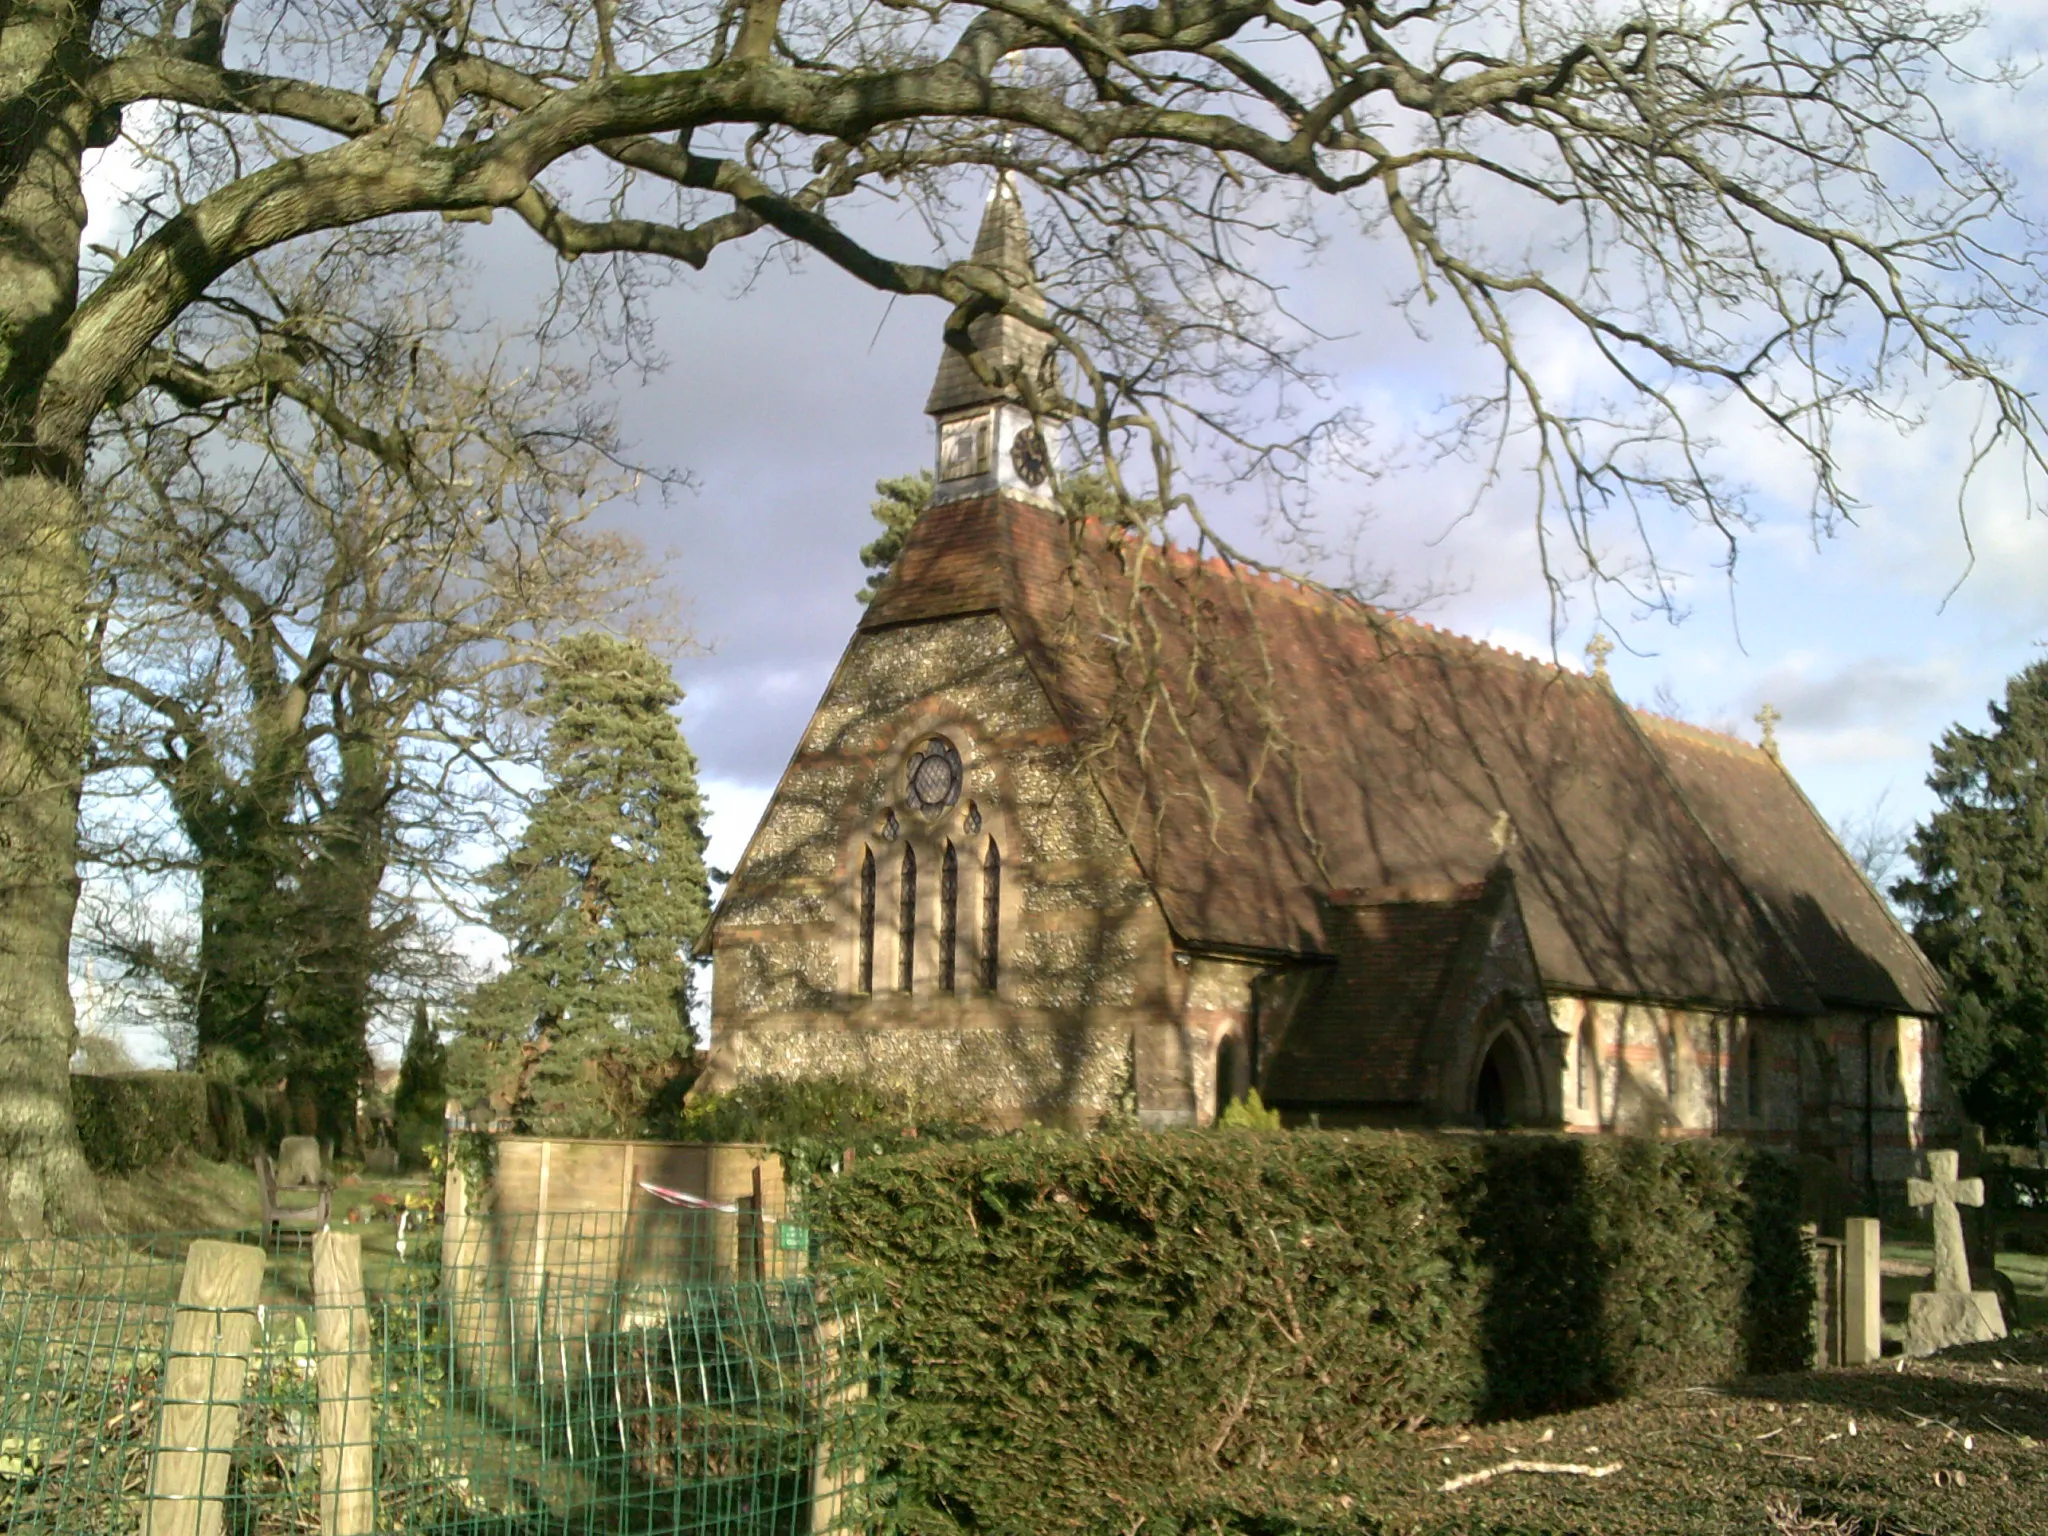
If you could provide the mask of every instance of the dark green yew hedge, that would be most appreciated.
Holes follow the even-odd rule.
[[[1658,1387],[1798,1366],[1806,1357],[1811,1282],[1799,1239],[1796,1174],[1785,1160],[1727,1142],[1293,1132],[1011,1137],[874,1160],[813,1192],[813,1218],[831,1252],[880,1298],[891,1403],[887,1459],[898,1519],[909,1533],[1181,1530],[1225,1483],[1320,1478],[1361,1441],[1401,1425],[1551,1410]]]
[[[284,1129],[282,1102],[277,1097],[191,1073],[139,1072],[105,1076],[76,1074],[70,1078],[75,1120],[87,1163],[98,1172],[126,1173],[156,1166],[181,1149],[218,1161],[247,1162],[258,1149],[275,1146]]]

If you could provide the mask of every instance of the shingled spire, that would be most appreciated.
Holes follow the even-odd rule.
[[[969,326],[969,337],[990,378],[980,377],[967,355],[947,345],[925,408],[938,422],[936,505],[999,493],[1051,505],[1050,471],[1057,438],[1049,422],[1033,416],[1019,379],[1033,379],[1041,412],[1057,391],[1053,350],[1045,335],[1018,316],[1007,312],[980,317]],[[1028,225],[1016,186],[1006,171],[992,188],[970,261],[1004,278],[1026,314],[1045,315],[1046,305],[1035,274]]]
[[[991,269],[1022,294],[1022,306],[1032,314],[1044,315],[1045,303],[1036,279],[1027,220],[1012,177],[1005,171],[992,188],[969,262]],[[1000,376],[1011,380],[1019,367],[1038,367],[1048,348],[1044,335],[1013,315],[1001,314],[979,318],[968,329],[976,350]],[[992,386],[979,378],[966,356],[946,345],[926,406],[927,414],[939,417],[1000,401],[1023,403],[1023,396],[1013,383]]]

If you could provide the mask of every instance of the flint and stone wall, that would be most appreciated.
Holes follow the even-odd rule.
[[[1731,1135],[1822,1158],[1853,1183],[1895,1183],[1919,1172],[1919,1156],[1929,1144],[1952,1140],[1961,1130],[1955,1102],[1942,1074],[1937,1024],[1917,1017],[1843,1011],[1806,1019],[1765,1018],[1605,1000],[1557,997],[1550,1001],[1551,1020],[1565,1046],[1562,1091],[1566,1126],[1573,1131]]]

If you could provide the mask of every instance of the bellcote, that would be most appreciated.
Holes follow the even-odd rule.
[[[1034,421],[1020,379],[1031,378],[1041,403],[1057,392],[1054,350],[1044,334],[1012,314],[985,315],[970,324],[967,337],[990,377],[979,377],[967,354],[946,346],[925,408],[937,424],[937,484],[932,502],[939,504],[1000,493],[1050,505],[1052,460],[1057,448],[1056,427],[1042,417]],[[992,188],[969,262],[995,271],[1019,296],[1022,309],[1037,316],[1047,312],[1031,255],[1028,224],[1013,180],[1004,172]]]

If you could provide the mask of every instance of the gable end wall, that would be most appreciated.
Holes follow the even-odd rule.
[[[750,1077],[858,1074],[908,1093],[925,1110],[1006,1125],[1033,1120],[1088,1124],[1116,1111],[1193,1110],[1193,1084],[1159,1065],[1189,1060],[1179,1033],[1168,930],[1126,842],[1004,620],[990,613],[856,634],[736,875],[713,939],[712,1058],[703,1087],[714,1092]],[[931,823],[907,809],[902,793],[905,758],[934,733],[954,741],[966,764],[961,804]],[[979,986],[980,853],[991,835],[1002,853],[997,989],[992,997]],[[950,836],[960,862],[956,988],[950,995],[937,984],[939,849]],[[916,960],[910,994],[896,987],[897,877],[905,845],[918,847]],[[858,995],[858,869],[864,848],[877,857],[874,991]],[[879,831],[892,807],[907,835],[890,844]],[[982,817],[978,835],[965,830],[969,800]]]

